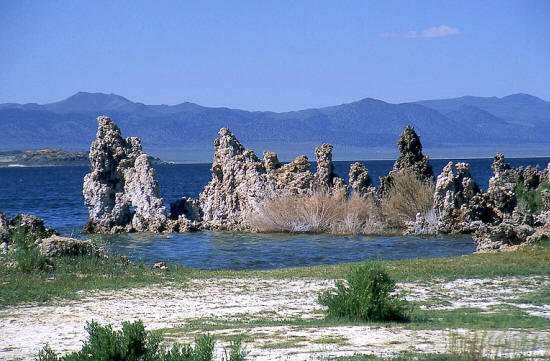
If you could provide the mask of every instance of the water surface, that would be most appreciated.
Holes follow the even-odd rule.
[[[357,261],[367,258],[395,259],[459,255],[473,252],[474,244],[470,237],[425,239],[410,237],[370,237],[360,236],[336,237],[325,235],[260,234],[219,232],[200,232],[170,235],[131,234],[102,238],[115,253],[127,254],[133,259],[151,263],[162,260],[198,268],[223,269],[261,269]],[[89,172],[89,167],[25,167],[21,168],[0,168],[0,210],[11,217],[19,213],[30,213],[44,219],[47,226],[55,228],[64,235],[82,237],[80,233],[89,215],[82,196],[83,176]],[[211,178],[210,164],[155,165],[162,195],[167,205],[183,196],[196,198]],[[470,170],[475,181],[485,190],[492,173],[490,167],[493,159],[472,159],[468,160],[452,159],[470,163]],[[393,160],[363,161],[367,167],[374,183],[378,185],[378,178],[387,174],[393,166]],[[550,162],[550,158],[517,158],[506,160],[513,166],[529,165],[544,168]],[[351,161],[335,162],[335,173],[346,180]],[[436,159],[431,161],[435,175],[439,174],[449,159]],[[311,171],[316,171],[314,162]]]

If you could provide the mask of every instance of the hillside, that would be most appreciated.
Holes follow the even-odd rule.
[[[321,108],[279,113],[271,112],[253,112],[235,109],[205,107],[191,103],[172,105],[148,105],[137,103],[115,94],[92,93],[80,92],[64,100],[46,105],[0,103],[0,151],[36,148],[60,148],[73,151],[87,149],[95,136],[97,115],[108,115],[120,125],[124,136],[137,136],[142,138],[145,151],[168,160],[181,161],[209,161],[213,151],[213,141],[221,127],[228,126],[245,145],[258,151],[271,150],[278,152],[282,159],[289,159],[301,152],[312,157],[314,145],[324,142],[335,144],[335,159],[391,158],[396,152],[395,143],[402,129],[409,124],[413,125],[420,135],[427,153],[433,156],[490,156],[497,150],[513,155],[549,155],[539,153],[550,147],[550,141],[547,136],[550,130],[550,103],[528,94],[516,94],[501,98],[465,97],[441,100],[429,100],[412,103],[393,104],[369,98],[346,104]]]

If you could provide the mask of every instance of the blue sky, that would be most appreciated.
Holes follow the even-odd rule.
[[[0,102],[45,103],[60,100],[80,91],[115,93],[146,104],[172,104],[189,101],[208,106],[224,106],[255,110],[280,111],[339,104],[369,97],[395,102],[474,95],[481,96],[503,96],[520,92],[529,93],[550,101],[550,1],[173,1],[0,1]]]

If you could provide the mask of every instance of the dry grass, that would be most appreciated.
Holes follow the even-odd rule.
[[[249,228],[254,231],[263,232],[320,233],[343,234],[390,234],[406,227],[406,222],[415,220],[417,213],[428,214],[432,208],[433,200],[434,184],[420,180],[411,172],[403,171],[394,175],[392,186],[384,199],[377,199],[373,196],[361,196],[355,193],[349,197],[344,190],[338,189],[329,190],[325,189],[312,191],[305,195],[298,196],[294,195],[276,197],[261,204],[247,218]]]
[[[403,170],[392,176],[392,186],[382,204],[383,211],[388,221],[398,227],[404,227],[406,222],[415,220],[417,213],[423,214],[428,214],[433,206],[433,196],[435,189],[435,185],[431,182],[419,180],[416,175],[409,171]]]
[[[292,232],[346,234],[375,234],[383,232],[383,223],[380,218],[381,214],[380,208],[372,198],[365,198],[354,194],[349,199],[343,190],[317,190],[301,196],[288,196],[278,197],[259,206],[257,210],[249,216],[248,221],[250,228],[259,232]]]

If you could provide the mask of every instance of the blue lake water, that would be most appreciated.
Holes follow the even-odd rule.
[[[295,234],[262,234],[223,232],[199,232],[166,235],[146,234],[132,234],[98,237],[115,253],[129,255],[131,259],[152,263],[162,260],[178,263],[189,267],[215,269],[262,269],[358,261],[368,258],[396,259],[458,255],[472,253],[475,248],[471,237],[445,238],[386,237],[309,235]],[[11,217],[18,213],[30,213],[44,219],[47,226],[55,228],[63,234],[81,237],[80,232],[88,217],[87,208],[83,205],[82,184],[84,175],[89,171],[89,167],[37,167],[15,168],[0,168],[0,210]],[[210,164],[155,165],[162,195],[167,205],[182,196],[196,197],[211,178]],[[492,174],[490,167],[492,159],[469,159],[470,169],[475,181],[485,189]],[[393,161],[364,161],[374,182],[378,184],[378,177],[385,175],[392,169]],[[545,167],[550,162],[550,158],[517,158],[506,160],[514,166],[527,165]],[[335,173],[346,179],[351,162],[335,162]],[[431,160],[435,175],[439,174],[449,160]]]

